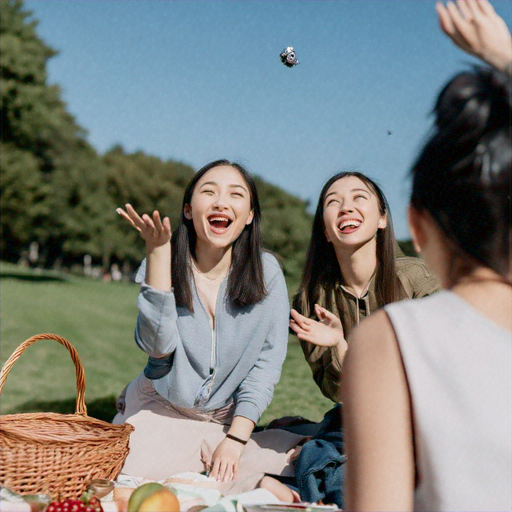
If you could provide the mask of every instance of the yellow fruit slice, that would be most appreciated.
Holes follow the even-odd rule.
[[[145,499],[140,505],[137,512],[180,512],[180,505],[177,498],[170,490],[163,488],[164,489],[158,490]]]
[[[154,493],[162,489],[166,489],[162,485],[155,482],[151,482],[142,485],[137,488],[131,495],[128,502],[128,512],[138,512],[140,506],[143,501]]]

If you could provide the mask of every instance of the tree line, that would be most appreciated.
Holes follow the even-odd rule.
[[[138,151],[130,154],[119,144],[101,155],[88,141],[86,132],[69,112],[58,85],[48,83],[47,62],[58,53],[37,35],[37,22],[21,0],[0,0],[1,132],[0,164],[1,180],[1,258],[15,263],[33,242],[39,246],[39,265],[49,268],[57,265],[67,267],[83,261],[84,254],[90,255],[93,263],[108,269],[112,263],[133,268],[143,256],[143,247],[136,232],[116,216],[114,208],[129,202],[140,212],[149,212],[156,208],[171,219],[171,225],[177,226],[184,189],[195,171],[189,165],[173,160],[166,160]],[[262,226],[265,247],[282,257],[285,273],[294,283],[299,279],[310,234],[312,216],[308,211],[308,203],[256,176],[263,216]],[[401,244],[407,253],[412,250],[409,243]]]
[[[117,217],[115,208],[129,201],[140,212],[149,212],[156,208],[170,217],[172,225],[177,225],[184,190],[194,171],[189,165],[174,160],[164,160],[140,151],[129,153],[119,144],[101,155],[88,141],[86,132],[68,111],[59,86],[48,82],[47,62],[58,53],[37,34],[37,22],[20,0],[0,0],[1,94],[1,135],[0,164],[2,188],[1,245],[2,259],[16,262],[33,241],[39,244],[39,263],[48,268],[57,265],[67,266],[82,262],[84,254],[89,254],[95,264],[108,268],[112,263],[136,265],[143,255],[143,247],[136,232]],[[256,176],[263,214],[264,245],[282,257],[286,273],[294,279],[299,276],[309,236],[311,221],[306,202]]]

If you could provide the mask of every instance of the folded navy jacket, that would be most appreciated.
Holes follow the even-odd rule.
[[[321,500],[325,504],[335,504],[341,509],[343,505],[343,493],[344,465],[346,458],[343,452],[342,410],[341,404],[337,404],[334,408],[326,413],[320,425],[320,430],[312,439],[304,444],[297,461],[295,471],[299,494],[303,501],[314,502]]]

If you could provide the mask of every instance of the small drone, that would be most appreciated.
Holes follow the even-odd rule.
[[[280,54],[280,58],[282,63],[286,66],[291,68],[292,67],[299,64],[299,62],[296,58],[296,55],[293,47],[289,46],[284,49]]]

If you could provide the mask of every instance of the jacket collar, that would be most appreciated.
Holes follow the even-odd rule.
[[[367,297],[370,293],[375,292],[375,279],[377,271],[377,267],[376,267],[365,289],[359,298],[351,291],[347,287],[340,283],[337,284],[336,287],[341,290],[344,294],[348,295],[356,299],[363,299]]]

